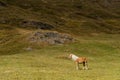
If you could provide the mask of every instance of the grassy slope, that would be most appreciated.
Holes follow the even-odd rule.
[[[14,29],[9,26],[5,25],[1,25],[3,26],[0,26],[1,27],[0,34],[0,54],[4,54],[17,53],[19,50],[20,52],[20,50],[24,43],[20,42],[23,40],[19,41],[18,40],[22,38],[21,35],[17,32],[18,31]]]

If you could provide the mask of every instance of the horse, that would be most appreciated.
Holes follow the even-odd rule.
[[[79,57],[73,54],[70,54],[68,58],[72,59],[76,64],[76,69],[79,70],[79,64],[83,64],[83,70],[87,70],[88,68],[88,63],[87,65],[88,62],[86,57]]]

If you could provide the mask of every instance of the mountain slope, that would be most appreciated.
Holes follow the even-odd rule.
[[[119,34],[120,32],[120,23],[119,25],[120,17],[120,4],[119,0],[63,0],[65,1],[57,0],[10,0],[0,0],[0,53],[3,54],[3,53],[6,54],[16,53],[19,51],[23,50],[23,48],[26,48],[30,46],[37,48],[39,47],[40,48],[41,46],[34,44],[28,43],[29,42],[25,39],[31,34],[35,31],[39,29],[45,31],[43,30],[57,31],[62,33],[66,33],[70,34],[74,36],[81,36],[85,35],[90,36],[97,35],[102,33],[109,34]]]
[[[99,0],[101,1],[95,0],[90,0],[92,1],[86,0],[64,0],[66,1],[56,0],[53,1],[49,0],[23,0],[25,1],[19,0],[1,0],[1,3],[3,3],[7,5],[8,6],[2,6],[1,8],[0,15],[1,13],[0,21],[1,23],[10,24],[14,24],[12,25],[23,27],[22,22],[25,21],[34,21],[46,23],[51,25],[55,27],[54,30],[55,30],[72,33],[70,32],[72,32],[77,29],[80,29],[78,31],[82,33],[100,32],[115,33],[119,33],[120,31],[119,23],[120,15],[119,16],[120,10],[120,5],[119,7],[120,2],[116,0]],[[72,29],[73,31],[71,31],[71,27]],[[111,30],[112,28],[112,32]]]

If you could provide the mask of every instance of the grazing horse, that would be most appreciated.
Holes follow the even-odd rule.
[[[75,60],[76,66],[77,71],[79,68],[79,64],[83,64],[83,69],[85,70],[86,69],[87,71],[88,67],[87,61],[86,57],[79,57],[73,54],[70,54],[69,56],[70,60],[71,58],[74,62]]]

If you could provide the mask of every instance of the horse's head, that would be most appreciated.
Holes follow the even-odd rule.
[[[70,55],[67,57],[71,59],[73,54],[68,54]]]

